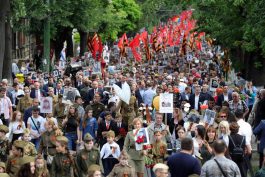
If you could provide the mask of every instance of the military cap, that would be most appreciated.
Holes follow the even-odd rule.
[[[24,141],[20,140],[15,140],[17,141],[14,141],[13,145],[18,148],[22,148],[22,150],[25,146],[26,145]]]
[[[93,175],[95,171],[100,171],[100,166],[95,164],[91,164],[93,165],[90,165],[88,169],[88,173],[89,175],[88,176],[92,175],[92,173]]]
[[[68,143],[68,141],[67,137],[63,136],[57,136],[56,139],[58,141],[62,141],[66,143]]]
[[[4,168],[5,170],[6,168],[6,166],[4,162],[0,162],[0,167]]]
[[[0,177],[11,177],[6,173],[2,173],[1,172]]]
[[[111,130],[107,132],[107,137],[115,137],[115,132]]]
[[[86,133],[84,137],[84,141],[89,141],[93,140],[93,138],[90,133]]]
[[[0,132],[8,133],[9,131],[8,127],[4,125],[0,125]]]
[[[156,172],[156,170],[160,169],[168,171],[167,170],[170,168],[165,164],[161,163],[157,163],[153,168],[153,172]]]
[[[23,165],[28,163],[33,162],[35,161],[35,157],[29,156],[24,156],[20,161],[20,165]]]

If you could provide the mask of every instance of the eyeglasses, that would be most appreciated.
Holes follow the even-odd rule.
[[[220,116],[220,118],[226,118],[228,116]]]

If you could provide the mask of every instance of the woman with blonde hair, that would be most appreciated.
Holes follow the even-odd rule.
[[[220,139],[224,140],[227,146],[229,145],[229,138],[230,132],[229,125],[228,121],[222,121],[219,123],[218,130],[218,139]]]
[[[132,162],[130,163],[135,169],[135,171],[137,175],[137,177],[143,177],[144,175],[144,156],[148,153],[144,150],[136,150],[136,143],[140,144],[142,142],[135,140],[135,136],[137,135],[143,124],[143,120],[140,118],[134,118],[133,122],[134,128],[134,130],[128,132],[125,139],[124,146],[123,148],[125,152],[127,152],[130,158],[129,162]]]

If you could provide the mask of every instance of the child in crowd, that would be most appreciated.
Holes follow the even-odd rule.
[[[1,175],[1,174],[6,172],[6,166],[4,162],[0,162],[0,177]]]
[[[114,166],[114,165],[118,163],[118,158],[120,155],[120,149],[119,145],[115,142],[114,143],[115,133],[113,131],[109,131],[107,134],[107,143],[104,144],[101,150],[100,155],[103,160],[102,161],[104,169],[105,176],[106,176],[110,173]]]
[[[37,152],[35,146],[31,141],[30,130],[27,128],[26,128],[23,133],[22,140],[25,144],[24,149],[24,155],[29,156],[33,156],[37,155]]]
[[[12,146],[12,155],[8,158],[6,168],[7,173],[11,176],[9,177],[15,177],[15,176],[20,168],[20,162],[23,157],[25,143],[24,142],[20,140],[15,140]]]
[[[22,134],[23,136],[23,132],[26,127],[25,128],[25,124],[22,118],[22,115],[20,111],[15,111],[12,116],[11,123],[10,121],[9,128],[9,139],[12,143],[13,142],[18,139]]]
[[[93,112],[92,108],[87,108],[84,117],[82,118],[80,123],[79,128],[80,133],[78,135],[79,142],[82,142],[83,139],[85,134],[88,133],[94,138],[96,137],[97,129],[98,131],[98,126],[97,121],[95,117],[93,117]]]
[[[57,136],[56,139],[56,150],[57,152],[53,159],[50,173],[52,177],[72,177],[73,175],[73,159],[67,147],[68,147],[68,138],[67,138],[64,136]]]
[[[125,177],[123,176],[130,177],[134,177],[135,172],[134,171],[133,167],[128,164],[128,160],[129,158],[128,154],[124,151],[122,151],[120,156],[119,159],[119,163],[115,165],[111,172],[108,176],[109,177]]]
[[[3,125],[0,125],[0,161],[2,162],[6,162],[9,152],[9,141],[7,137],[6,139],[6,135],[8,132],[9,131],[7,126]]]
[[[36,177],[50,177],[49,172],[47,168],[46,162],[45,161],[43,157],[42,156],[38,156],[36,159],[35,163],[36,165]]]

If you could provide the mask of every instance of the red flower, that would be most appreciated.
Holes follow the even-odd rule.
[[[120,128],[119,130],[119,134],[123,137],[126,137],[127,132],[126,131],[124,128]]]
[[[145,136],[138,136],[136,142],[136,143],[140,144],[145,142],[144,141]]]

